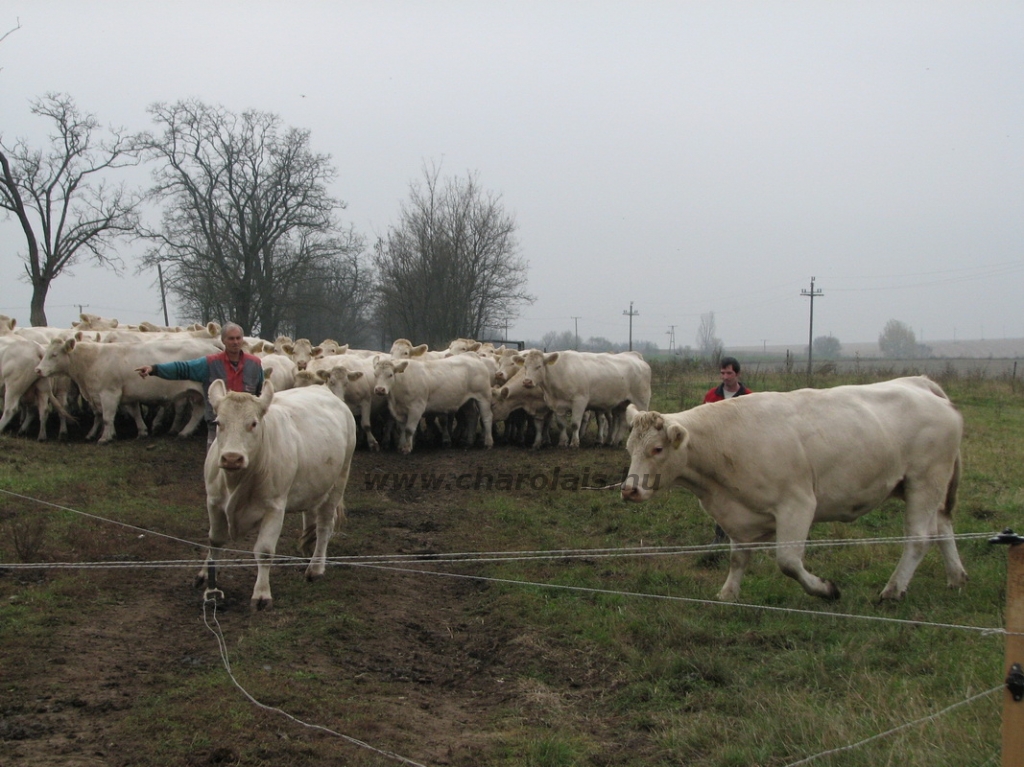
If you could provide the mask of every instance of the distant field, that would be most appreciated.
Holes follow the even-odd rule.
[[[973,358],[977,359],[998,358],[1009,359],[1024,358],[1024,337],[1023,338],[999,339],[921,341],[931,349],[932,357],[941,358]],[[806,343],[743,347],[727,346],[727,352],[736,356],[780,357],[784,359],[787,352],[806,359]],[[841,343],[841,353],[844,358],[876,359],[881,357],[877,342]]]

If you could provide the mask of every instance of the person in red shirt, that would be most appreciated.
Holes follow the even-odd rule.
[[[737,359],[727,355],[721,359],[720,366],[721,384],[709,390],[703,399],[703,403],[711,403],[725,401],[733,397],[753,393],[739,379],[741,367]],[[728,539],[723,529],[716,524],[713,544],[725,543]]]
[[[734,357],[726,356],[721,359],[720,366],[720,372],[722,383],[718,386],[711,389],[707,392],[703,400],[704,403],[718,402],[729,399],[735,396],[750,394],[751,390],[744,385],[739,379],[741,367],[739,362]]]
[[[135,369],[143,379],[151,375],[168,380],[191,380],[202,384],[206,407],[205,415],[208,433],[208,448],[214,440],[216,435],[216,424],[215,415],[207,397],[209,387],[213,380],[223,380],[229,391],[246,392],[260,397],[264,381],[264,375],[260,358],[244,351],[243,329],[237,324],[229,321],[221,330],[221,338],[224,348],[223,352],[190,360],[147,365]]]

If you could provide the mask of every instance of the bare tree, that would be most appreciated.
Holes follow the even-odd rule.
[[[362,248],[361,241],[339,232],[333,212],[345,205],[328,194],[327,187],[337,174],[328,156],[311,151],[309,131],[283,127],[277,115],[252,110],[237,114],[193,100],[152,106],[148,110],[164,133],[146,133],[138,138],[143,156],[155,162],[153,198],[167,202],[159,230],[145,230],[144,235],[156,243],[143,259],[144,266],[167,265],[170,288],[179,298],[184,313],[196,320],[236,321],[252,333],[273,337],[287,317],[298,290]]]
[[[370,332],[370,319],[374,294],[374,282],[370,271],[359,256],[354,254],[344,258],[339,258],[312,273],[308,278],[297,286],[281,330],[294,338],[304,337],[317,341],[329,338],[358,347],[366,347],[374,341]]]
[[[32,149],[22,138],[9,145],[0,140],[0,207],[14,214],[26,238],[25,273],[32,287],[30,323],[37,326],[46,325],[45,301],[52,282],[74,264],[84,253],[117,271],[121,265],[120,259],[111,249],[115,240],[134,231],[137,225],[141,195],[120,185],[108,185],[102,177],[108,171],[137,164],[137,158],[130,148],[130,140],[121,131],[111,129],[108,140],[96,141],[95,136],[100,124],[94,116],[80,111],[69,95],[51,93],[32,103],[31,113],[51,119],[54,125],[48,152]]]
[[[725,347],[722,342],[716,335],[716,325],[714,312],[709,312],[701,315],[696,340],[700,356],[708,360],[713,364],[717,365],[718,361],[721,357]]]
[[[468,174],[466,178],[441,180],[439,167],[423,168],[423,182],[410,184],[410,198],[401,208],[399,223],[376,243],[374,258],[379,280],[376,309],[382,331],[392,338],[403,336],[436,345],[444,345],[456,337],[480,338],[489,329],[501,327],[518,316],[519,305],[535,300],[526,293],[527,262],[520,257],[514,217],[505,211],[498,196],[483,191],[475,174]]]

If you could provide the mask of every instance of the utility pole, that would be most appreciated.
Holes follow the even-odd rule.
[[[623,314],[629,316],[629,351],[632,351],[632,318],[640,313],[633,310],[633,300],[630,303],[630,309],[627,311],[623,309]]]
[[[674,348],[674,331],[675,325],[671,325],[669,330],[665,332],[669,337],[669,345],[668,349],[670,354]]]
[[[162,265],[158,262],[158,273],[164,320],[165,326],[169,326],[165,287],[162,271]]]
[[[575,350],[578,351],[579,349],[578,319],[582,318],[578,316],[574,316],[570,318],[572,318],[575,323]]]
[[[810,311],[809,332],[808,355],[808,366],[807,373],[809,379],[812,375],[812,358],[813,336],[813,301],[816,296],[824,296],[821,290],[815,290],[815,277],[812,276],[810,284],[810,290],[802,290],[800,295],[810,297]]]
[[[90,305],[76,304],[74,305],[78,308],[79,315],[80,317],[83,312],[83,308],[88,308]]]

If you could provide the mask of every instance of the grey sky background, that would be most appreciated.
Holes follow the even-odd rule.
[[[923,341],[1024,337],[1024,4],[1017,2],[561,2],[314,2],[194,2],[7,0],[0,9],[0,33],[21,24],[0,46],[0,135],[42,146],[49,124],[29,114],[29,101],[50,91],[68,93],[103,123],[139,130],[152,127],[145,108],[153,102],[195,98],[239,112],[251,108],[277,113],[287,125],[311,129],[313,149],[331,154],[340,174],[331,191],[349,204],[340,217],[372,242],[392,224],[424,164],[441,163],[444,175],[475,173],[516,218],[535,303],[524,308],[508,337],[537,340],[550,329],[626,341],[633,301],[633,338],[667,345],[673,325],[676,346],[694,345],[701,314],[713,311],[725,347],[807,344],[810,278],[815,276],[814,336],[830,334],[847,343],[874,341],[890,317],[908,323]],[[56,282],[47,303],[50,324],[68,326],[79,308],[130,322],[162,320],[155,274],[134,275],[133,249],[123,247],[124,277],[83,264]],[[29,286],[20,280],[24,242],[14,220],[0,220],[0,311],[28,324]]]

